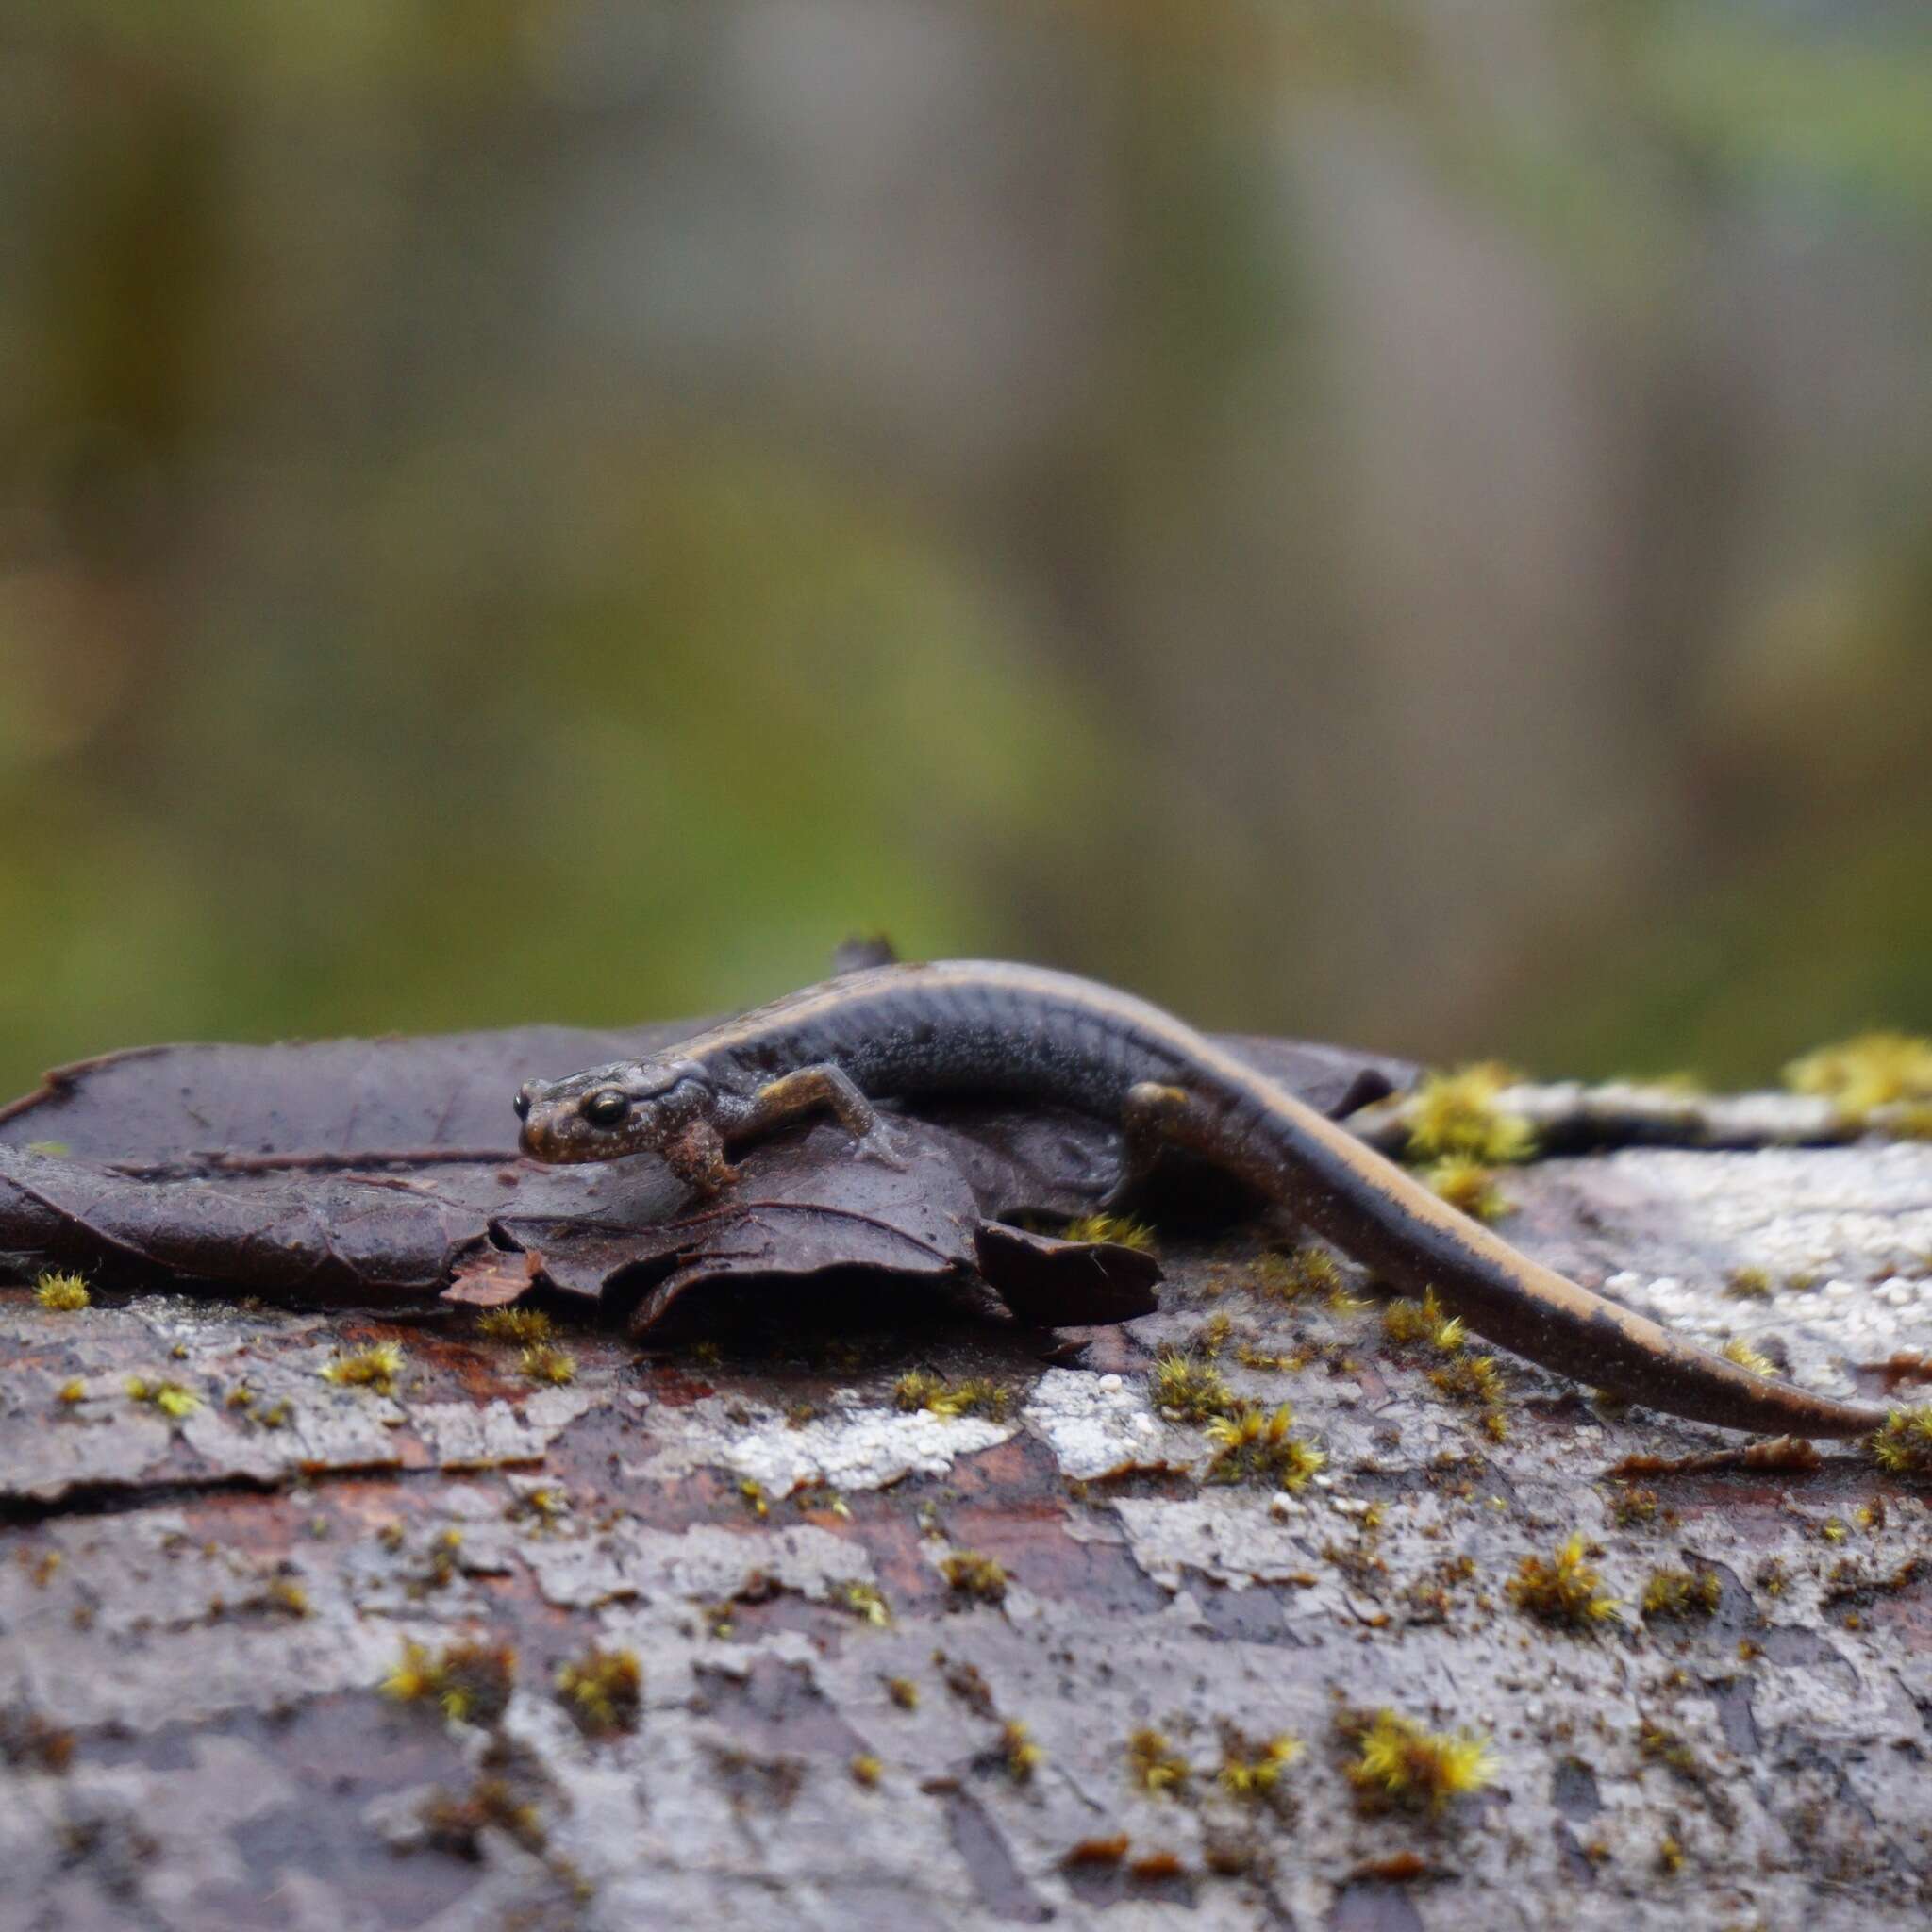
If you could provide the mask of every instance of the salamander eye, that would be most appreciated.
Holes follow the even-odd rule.
[[[629,1112],[631,1104],[628,1096],[621,1089],[608,1088],[594,1091],[583,1100],[580,1106],[581,1115],[594,1126],[610,1127],[622,1122]]]

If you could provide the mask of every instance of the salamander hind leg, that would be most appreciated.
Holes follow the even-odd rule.
[[[824,1063],[799,1069],[767,1083],[754,1096],[749,1112],[738,1131],[750,1137],[767,1134],[798,1116],[821,1108],[829,1110],[855,1139],[858,1155],[903,1173],[907,1163],[892,1150],[892,1131],[850,1076],[835,1064]]]
[[[1121,1108],[1124,1146],[1121,1175],[1099,1202],[1099,1212],[1110,1214],[1119,1212],[1141,1192],[1163,1153],[1177,1141],[1177,1128],[1192,1104],[1191,1096],[1183,1089],[1157,1082],[1139,1082],[1129,1089]]]

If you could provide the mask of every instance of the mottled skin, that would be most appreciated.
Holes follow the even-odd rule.
[[[1690,1419],[1740,1429],[1822,1437],[1870,1433],[1884,1414],[1761,1377],[1568,1280],[1516,1251],[1278,1084],[1160,1009],[1099,984],[1042,969],[985,961],[870,967],[788,996],[683,1041],[674,1055],[620,1062],[520,1091],[523,1149],[543,1162],[582,1162],[654,1151],[700,1191],[716,1191],[736,1178],[726,1152],[810,1109],[830,1108],[872,1157],[891,1162],[890,1125],[878,1120],[867,1096],[981,1092],[1059,1102],[1124,1124],[1129,1145],[1124,1194],[1164,1145],[1177,1145],[1235,1174],[1391,1282],[1418,1294],[1430,1287],[1480,1335],[1543,1366]]]

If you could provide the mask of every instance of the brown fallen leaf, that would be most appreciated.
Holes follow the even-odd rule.
[[[697,1202],[654,1156],[584,1167],[544,1168],[517,1155],[508,1099],[522,1081],[664,1046],[696,1028],[687,1023],[606,1033],[556,1028],[268,1046],[169,1046],[110,1055],[51,1074],[39,1091],[0,1110],[0,1257],[24,1274],[47,1265],[79,1268],[105,1287],[183,1285],[317,1306],[428,1306],[438,1298],[498,1306],[538,1286],[628,1314],[634,1333],[652,1330],[694,1289],[734,1278],[778,1285],[858,1272],[909,1286],[987,1282],[1028,1323],[1087,1325],[1124,1320],[1152,1307],[1158,1263],[1110,1244],[1066,1243],[1005,1225],[1016,1215],[1074,1216],[1113,1180],[1120,1137],[1108,1124],[1062,1110],[971,1102],[898,1112],[902,1170],[865,1158],[836,1124],[816,1121],[745,1151],[741,1182],[717,1201]],[[1322,1108],[1352,1107],[1410,1078],[1407,1067],[1336,1049],[1238,1038],[1225,1042]]]
[[[443,1290],[441,1298],[446,1302],[483,1308],[501,1307],[521,1299],[542,1276],[542,1257],[535,1248],[519,1254],[488,1247],[458,1263],[448,1287]]]

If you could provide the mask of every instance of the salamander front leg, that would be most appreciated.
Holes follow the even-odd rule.
[[[891,1149],[891,1130],[858,1087],[841,1068],[828,1062],[802,1068],[773,1080],[758,1091],[735,1132],[745,1137],[763,1137],[803,1113],[822,1108],[828,1109],[856,1140],[859,1156],[902,1172],[906,1165]]]
[[[1156,1082],[1140,1082],[1129,1089],[1123,1105],[1122,1121],[1124,1141],[1123,1167],[1119,1178],[1100,1201],[1100,1213],[1118,1213],[1141,1191],[1163,1153],[1180,1138],[1177,1131],[1194,1099],[1183,1089]]]
[[[662,1148],[662,1157],[674,1174],[704,1197],[714,1195],[739,1178],[739,1171],[726,1160],[724,1141],[717,1128],[706,1121],[696,1121]]]

